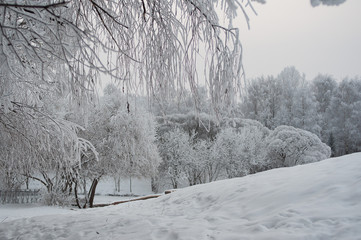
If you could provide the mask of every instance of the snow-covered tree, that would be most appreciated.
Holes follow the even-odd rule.
[[[142,110],[142,106],[134,105],[130,106],[131,98],[126,99],[124,95],[113,85],[108,85],[105,89],[105,96],[101,98],[98,106],[96,106],[92,114],[89,118],[88,126],[83,133],[94,145],[99,153],[99,161],[95,162],[93,159],[89,159],[85,156],[83,165],[86,165],[80,171],[86,172],[82,177],[86,177],[91,178],[94,191],[97,183],[102,176],[111,176],[116,178],[123,177],[152,177],[154,176],[161,161],[156,144],[155,130],[156,128],[154,116]]]
[[[291,125],[297,128],[301,128],[301,129],[309,131],[320,137],[321,132],[321,128],[319,125],[319,121],[317,109],[317,103],[315,98],[312,93],[311,88],[308,82],[304,79],[302,79],[298,87],[295,91],[294,101],[293,108],[294,106],[293,114],[294,114]]]
[[[243,111],[246,118],[250,118],[256,120],[260,122],[267,127],[271,129],[277,127],[276,119],[275,119],[280,110],[281,102],[280,104],[281,98],[282,87],[279,83],[272,75],[267,77],[262,77],[252,80],[250,84],[246,90],[245,96],[243,100]]]
[[[331,99],[337,87],[337,82],[331,76],[325,75],[317,75],[312,82],[311,90],[316,100],[317,106],[317,110],[318,124],[321,128],[320,137],[324,142],[327,142],[330,136],[331,125],[329,127],[329,116],[326,114],[329,110]]]
[[[167,176],[171,181],[173,188],[178,188],[179,184],[181,180],[186,178],[185,170],[186,166],[194,161],[194,153],[192,145],[193,140],[193,136],[189,136],[189,134],[178,128],[165,133],[159,137],[159,144],[158,144],[161,156],[162,156],[163,162],[161,165],[161,172]]]
[[[159,0],[126,2],[122,1],[77,1],[51,0],[47,1],[29,0],[8,0],[0,2],[0,115],[1,148],[11,146],[2,144],[12,139],[18,139],[19,148],[28,150],[33,154],[30,160],[42,162],[43,155],[48,155],[52,146],[63,166],[70,166],[69,153],[71,158],[80,159],[85,142],[78,138],[77,133],[80,127],[43,108],[48,104],[45,100],[47,95],[60,93],[79,106],[94,99],[93,90],[102,73],[107,74],[122,83],[126,91],[136,90],[142,85],[149,96],[159,96],[166,98],[170,92],[190,86],[194,96],[197,83],[196,65],[199,49],[203,48],[203,52],[209,61],[205,62],[207,74],[207,81],[215,105],[223,98],[231,103],[233,97],[231,89],[239,83],[242,69],[240,49],[237,29],[223,27],[217,16],[214,1],[167,1]],[[253,11],[242,2],[226,1],[222,6],[230,20],[235,16],[236,6]],[[25,159],[19,151],[12,150],[7,152],[6,158]],[[55,139],[49,148],[50,139]]]
[[[272,168],[277,167],[286,167],[319,161],[330,157],[331,153],[330,147],[323,143],[321,141],[316,135],[304,130],[295,128],[290,126],[280,126],[273,130],[267,138],[266,153],[266,161],[270,161],[269,162]]]
[[[295,113],[294,114],[295,108],[295,95],[302,78],[301,74],[293,67],[286,67],[277,77],[277,81],[280,88],[281,93],[279,97],[280,99],[279,111],[276,114],[275,118],[276,126],[283,125],[293,125],[293,121]]]
[[[249,163],[243,157],[241,146],[241,141],[243,140],[236,131],[232,128],[227,128],[222,130],[217,134],[217,138],[213,146],[213,157],[216,161],[221,163],[223,168],[225,171],[228,178],[232,178],[247,175],[249,167]]]
[[[46,91],[55,85],[67,85],[75,97],[87,96],[94,87],[100,73],[105,73],[123,82],[124,88],[135,90],[142,84],[150,96],[161,93],[162,99],[170,95],[172,89],[184,89],[187,85],[191,87],[193,95],[196,95],[197,75],[196,63],[199,50],[203,49],[204,55],[210,60],[205,62],[207,74],[206,78],[214,104],[223,99],[233,100],[232,88],[238,85],[242,71],[241,58],[241,47],[239,43],[237,29],[222,26],[216,13],[217,1],[170,1],[158,0],[125,2],[121,1],[75,1],[53,0],[42,2],[36,0],[24,1],[7,0],[0,3],[0,35],[0,64],[2,73],[10,84],[6,84],[6,107],[12,106],[11,98],[28,90],[28,96],[41,102],[42,88]],[[236,8],[242,8],[248,22],[247,12],[253,11],[252,2],[245,2],[231,1],[223,1],[221,6],[227,17],[226,26],[236,15]],[[58,66],[63,66],[67,72],[62,79],[54,81],[53,76],[57,71]]]
[[[12,174],[29,179],[37,180],[45,186],[48,191],[49,199],[49,203],[57,203],[57,195],[65,195],[72,191],[73,166],[80,164],[82,154],[90,149],[94,150],[93,146],[86,140],[76,135],[82,128],[78,124],[68,121],[64,112],[64,106],[68,101],[58,94],[53,94],[52,92],[42,96],[42,101],[48,104],[33,107],[29,106],[24,106],[19,102],[17,107],[0,114],[0,126],[1,130],[0,139],[0,148],[4,150],[0,152],[1,158],[8,166],[12,165]]]
[[[198,140],[194,148],[195,150],[195,157],[196,161],[199,161],[199,165],[201,169],[202,167],[203,177],[204,181],[211,182],[216,180],[223,169],[222,162],[218,161],[216,153],[213,148],[214,141],[206,140]]]
[[[176,127],[180,128],[186,132],[190,135],[194,133],[197,135],[193,136],[198,140],[199,139],[207,140],[205,139],[213,140],[219,129],[217,125],[217,121],[215,117],[203,112],[199,113],[193,112],[195,111],[191,111],[185,114],[173,114],[169,115],[161,116],[157,118],[158,122],[158,133],[160,136],[164,132],[171,130]]]
[[[109,145],[111,145],[111,148],[115,156],[109,156],[117,159],[118,165],[117,163],[115,169],[121,176],[136,177],[146,176],[150,177],[154,175],[160,162],[160,160],[155,143],[155,123],[153,118],[150,114],[137,112],[135,113],[129,113],[126,111],[118,111],[116,115],[111,117],[110,122],[112,129],[107,139]]]
[[[265,140],[269,133],[266,128],[259,128],[255,126],[248,126],[242,128],[238,130],[241,141],[241,145],[240,145],[242,156],[243,161],[249,165],[247,170],[247,174],[254,173],[267,169],[266,162],[265,164],[264,157],[265,153],[264,150],[266,145]]]
[[[233,118],[224,118],[220,125],[224,129],[231,128],[237,133],[239,142],[238,141],[238,146],[241,156],[241,161],[245,162],[244,166],[246,166],[245,172],[248,174],[258,172],[263,170],[267,168],[264,161],[265,138],[269,135],[270,130],[257,121],[249,119]]]
[[[246,90],[246,95],[242,104],[243,112],[246,118],[254,119],[259,121],[267,127],[271,129],[281,125],[288,125],[307,130],[319,135],[321,131],[319,123],[320,121],[317,112],[317,102],[312,93],[317,90],[312,90],[305,78],[305,76],[300,73],[293,67],[287,67],[275,78],[271,76],[266,78],[263,77],[253,80]]]
[[[185,174],[190,186],[198,184],[204,183],[207,181],[206,172],[206,168],[210,165],[207,165],[207,161],[209,160],[210,156],[210,141],[206,140],[199,140],[192,144],[193,146],[193,158],[189,158],[187,162],[184,167],[184,170]]]
[[[329,117],[330,127],[332,132],[335,139],[335,143],[336,149],[335,153],[337,156],[351,153],[360,150],[360,141],[361,137],[359,129],[360,116],[361,86],[361,81],[358,77],[351,79],[345,79],[340,83],[332,97],[329,108],[327,109],[327,113],[326,117]]]

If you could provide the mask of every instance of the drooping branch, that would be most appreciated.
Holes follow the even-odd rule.
[[[23,4],[0,2],[0,7],[8,7],[25,8],[29,8],[42,9],[46,9],[60,7],[65,6],[71,1],[61,1],[59,2],[47,4],[42,4],[38,5],[34,4]]]

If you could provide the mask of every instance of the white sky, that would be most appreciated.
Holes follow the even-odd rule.
[[[361,0],[348,0],[340,6],[320,6],[312,8],[309,0],[267,0],[267,4],[253,4],[259,16],[250,13],[251,27],[249,31],[241,12],[234,25],[240,28],[241,32],[240,37],[244,50],[243,61],[247,78],[251,78],[263,75],[277,75],[285,66],[295,66],[301,73],[305,73],[307,79],[312,79],[319,73],[329,74],[340,80],[347,76],[352,77],[356,75],[361,75]]]

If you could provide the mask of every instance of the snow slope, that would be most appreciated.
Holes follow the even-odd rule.
[[[52,215],[22,219],[0,223],[0,239],[160,239],[238,239],[361,239],[361,152],[351,155],[325,160],[317,163],[289,168],[277,169],[241,178],[215,182],[182,189],[168,195],[155,199],[102,208],[77,211],[70,214]]]

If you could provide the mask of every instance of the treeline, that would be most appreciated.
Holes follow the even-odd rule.
[[[197,89],[197,99],[185,91],[179,99],[169,100],[153,104],[146,99],[125,94],[114,85],[107,86],[104,91],[104,96],[92,105],[80,105],[62,94],[48,95],[43,109],[64,122],[64,126],[52,125],[54,138],[44,138],[45,144],[19,137],[13,141],[2,141],[6,147],[0,149],[0,187],[4,189],[17,189],[32,179],[44,185],[46,203],[53,204],[75,202],[80,207],[92,206],[97,183],[105,177],[113,177],[116,182],[122,177],[151,177],[154,192],[166,188],[197,184],[227,178],[237,177],[274,168],[291,166],[318,161],[329,157],[332,151],[334,156],[360,151],[361,141],[361,82],[359,78],[346,79],[339,83],[329,76],[320,75],[309,83],[294,67],[288,67],[276,77],[263,77],[252,80],[245,90],[243,100],[231,114],[224,113],[222,118],[216,118],[205,89]],[[62,135],[54,133],[60,127],[77,134],[71,140]],[[39,133],[38,129],[28,124],[17,124],[18,128],[33,131],[34,136]],[[12,151],[16,151],[16,157],[9,157],[14,155]],[[35,147],[26,147],[28,143]],[[9,117],[16,112],[9,112]]]
[[[260,77],[252,80],[246,89],[241,108],[244,118],[254,119],[260,122],[268,128],[273,129],[281,125],[293,126],[299,128],[309,131],[317,135],[320,139],[331,147],[333,156],[338,156],[351,153],[356,152],[361,150],[361,77],[347,78],[338,83],[332,76],[324,75],[319,75],[311,81],[307,81],[304,75],[300,74],[294,67],[287,67],[277,76]]]
[[[208,182],[220,179],[239,177],[258,172],[275,168],[292,166],[319,161],[330,157],[331,149],[319,139],[316,135],[304,130],[288,126],[279,126],[272,131],[255,120],[236,118],[225,118],[220,122],[210,115],[205,113],[199,114],[190,111],[188,114],[174,114],[158,117],[157,144],[162,160],[158,169],[158,174],[154,177],[153,186],[155,191],[169,187],[178,188],[179,186],[192,185]]]
[[[331,156],[339,156],[361,150],[361,79],[357,77],[339,82],[327,75],[319,75],[311,81],[307,81],[305,77],[293,67],[287,67],[277,76],[261,77],[251,80],[245,89],[241,103],[228,117],[221,119],[216,119],[212,113],[212,108],[208,103],[207,92],[203,89],[198,89],[199,100],[193,101],[191,95],[186,93],[182,101],[168,102],[160,108],[155,107],[158,124],[157,130],[158,140],[158,147],[162,158],[158,176],[154,182],[156,187],[166,184],[176,187],[185,180],[190,185],[211,181],[222,178],[231,178],[278,167],[284,167],[318,161]],[[193,111],[197,103],[198,111]]]

